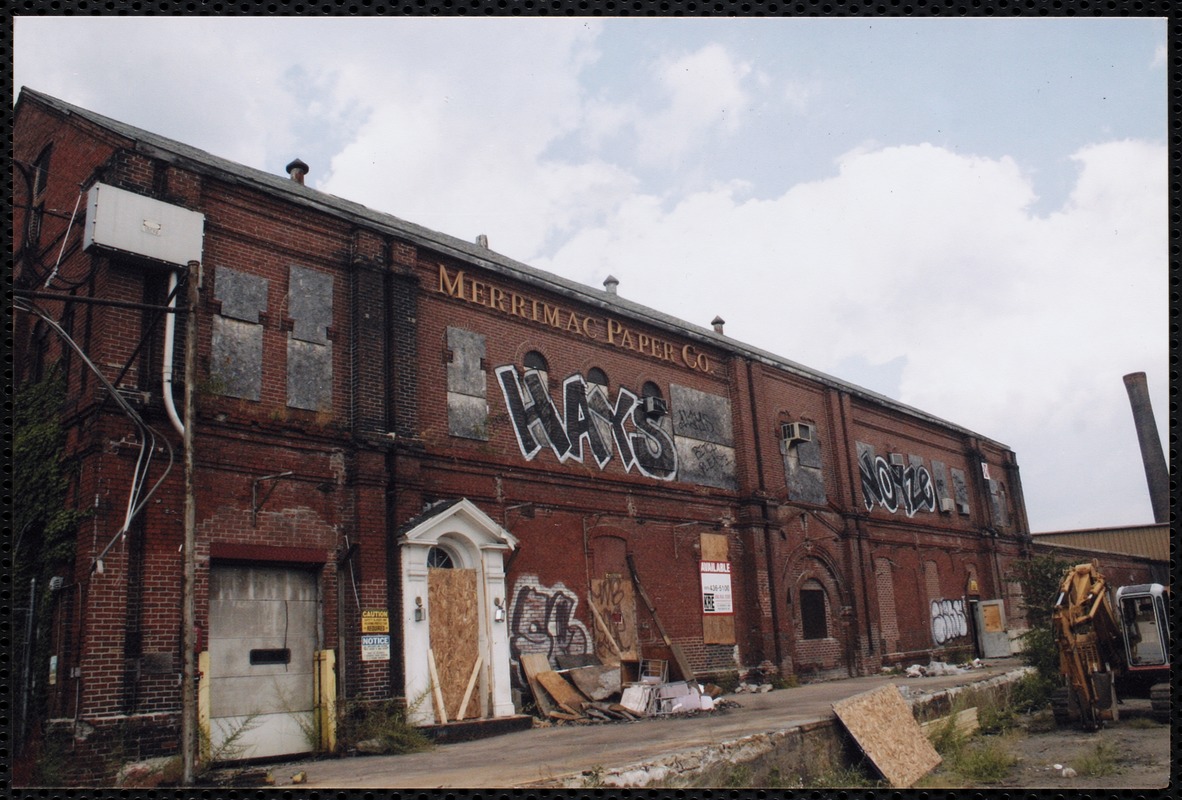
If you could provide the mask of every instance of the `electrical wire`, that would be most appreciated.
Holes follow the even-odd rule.
[[[64,255],[66,246],[76,217],[80,203],[84,193],[80,190],[74,209],[70,216],[68,225],[62,240],[61,246],[57,260],[50,274],[46,280],[44,286],[46,289],[51,288],[51,283],[56,276]]]
[[[61,325],[42,309],[18,297],[14,302],[14,308],[37,316],[53,329],[95,375],[120,408],[136,427],[140,435],[140,449],[137,457],[123,523],[106,547],[92,560],[91,572],[97,568],[102,559],[121,538],[125,537],[134,519],[162,484],[173,467],[175,460],[172,447],[168,440],[148,425],[130,403],[124,398]],[[162,443],[167,453],[168,462],[160,476],[145,493],[154,453],[158,448],[158,442]]]

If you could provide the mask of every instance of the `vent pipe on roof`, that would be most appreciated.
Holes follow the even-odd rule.
[[[608,293],[613,295],[617,294],[617,288],[620,281],[613,276],[609,275],[603,282],[605,289]]]
[[[309,170],[308,165],[301,160],[296,158],[285,167],[286,172],[288,173],[292,181],[302,185],[304,184],[304,177]]]
[[[1148,392],[1146,373],[1141,372],[1125,375],[1123,379],[1129,396],[1152,504],[1155,523],[1166,523],[1170,522],[1170,482],[1169,473]]]
[[[476,237],[476,244],[481,247],[485,249],[489,249],[489,241],[487,235],[481,234]]]
[[[724,334],[724,329],[725,321],[720,316],[716,316],[712,321],[712,325],[715,332],[720,334]]]

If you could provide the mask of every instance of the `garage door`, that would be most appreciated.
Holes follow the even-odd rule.
[[[314,750],[316,743],[313,721],[315,652],[318,648],[318,612],[316,574],[305,571],[271,567],[217,566],[211,570],[209,639],[210,751],[213,760],[240,760],[302,753]]]

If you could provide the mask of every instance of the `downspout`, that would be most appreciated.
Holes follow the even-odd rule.
[[[183,437],[185,429],[177,410],[173,393],[173,363],[175,342],[176,302],[176,291],[178,283],[177,271],[170,271],[168,286],[169,310],[166,314],[162,366],[162,396],[167,414],[175,430]]]
[[[783,662],[779,616],[779,597],[775,577],[775,567],[773,563],[773,550],[771,536],[771,523],[766,495],[764,470],[762,460],[761,439],[752,366],[750,359],[744,359],[748,386],[748,396],[751,414],[751,423],[756,460],[758,488],[760,503],[771,615],[772,619],[772,639],[777,672],[781,669]]]

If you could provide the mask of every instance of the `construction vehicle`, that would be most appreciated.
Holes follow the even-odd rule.
[[[1051,697],[1056,722],[1061,725],[1076,723],[1088,730],[1097,730],[1105,722],[1118,720],[1118,696],[1150,696],[1153,718],[1169,723],[1170,703],[1169,590],[1160,584],[1143,584],[1118,587],[1113,593],[1095,562],[1073,566],[1066,571],[1052,613],[1052,626],[1060,657],[1060,670],[1066,684]]]

